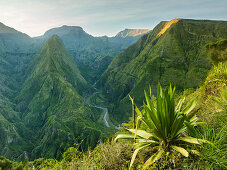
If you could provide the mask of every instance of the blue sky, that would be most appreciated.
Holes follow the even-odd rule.
[[[94,36],[106,35],[111,36],[126,28],[138,28],[151,29],[161,21],[166,20],[170,20],[176,18],[207,19],[218,20],[227,20],[227,0],[0,0],[0,22],[32,36],[38,36],[43,34],[48,29],[64,25],[74,25],[83,27],[85,31]]]

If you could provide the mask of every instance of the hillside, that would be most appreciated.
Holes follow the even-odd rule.
[[[84,140],[81,147],[85,150],[88,146],[93,147],[97,144],[99,139],[103,137],[102,133],[100,129],[101,125],[96,124],[96,115],[94,115],[97,111],[87,105],[86,104],[81,96],[83,91],[88,87],[87,83],[81,75],[75,63],[66,50],[62,42],[58,36],[53,35],[42,48],[39,54],[34,59],[29,68],[30,74],[25,82],[21,91],[16,99],[17,106],[16,107],[17,111],[21,113],[20,117],[25,125],[29,129],[31,133],[26,134],[28,141],[32,143],[32,149],[28,153],[29,157],[34,158],[40,157],[40,156],[60,158],[62,152],[68,147],[72,145],[76,142],[82,142],[82,138]]]
[[[188,88],[196,88],[205,80],[207,73],[211,66],[207,51],[205,47],[206,43],[219,40],[227,37],[227,22],[223,21],[194,20],[178,19],[167,22],[162,22],[155,27],[152,32],[141,37],[139,41],[114,58],[107,70],[103,73],[99,82],[99,86],[102,87],[103,94],[108,98],[110,102],[114,103],[114,106],[110,108],[112,111],[112,117],[121,122],[129,117],[131,108],[128,93],[136,98],[136,103],[142,104],[143,96],[143,90],[148,88],[151,84],[152,92],[156,92],[157,83],[160,82],[165,86],[170,82],[177,87],[178,92]]]
[[[177,97],[177,101],[181,98],[185,97],[186,99],[185,103],[187,103],[196,96],[198,97],[198,102],[195,109],[199,117],[199,121],[204,121],[201,127],[198,123],[196,130],[198,132],[197,137],[210,141],[212,145],[208,144],[204,144],[198,147],[198,145],[187,146],[187,150],[191,149],[195,149],[196,153],[190,152],[188,157],[179,156],[179,153],[175,152],[174,163],[170,164],[173,160],[168,160],[168,156],[163,156],[164,158],[160,159],[157,163],[153,165],[153,168],[163,167],[171,169],[204,169],[205,166],[208,169],[226,169],[227,164],[226,159],[226,149],[225,145],[226,133],[226,113],[227,107],[226,103],[227,99],[227,68],[226,62],[219,62],[209,71],[205,81],[197,90],[190,89],[185,91],[181,95]],[[130,160],[133,154],[132,150],[135,142],[123,140],[118,142],[109,140],[103,144],[99,144],[94,150],[83,152],[78,151],[77,147],[70,147],[67,151],[63,153],[63,158],[59,161],[52,159],[41,158],[37,159],[32,162],[25,161],[21,163],[10,161],[3,157],[0,157],[0,167],[13,167],[40,169],[129,169]],[[139,152],[135,160],[134,167],[136,169],[141,169],[141,167],[147,159],[147,157],[155,150],[150,148]],[[227,40],[209,44],[217,53],[217,57],[224,53],[227,55],[226,46],[224,50],[217,49],[214,45],[220,47],[223,41],[227,44]],[[128,126],[131,128],[133,122],[129,122]],[[119,133],[126,132],[123,128]]]
[[[32,159],[41,156],[59,158],[64,150],[75,143],[81,143],[81,149],[85,150],[89,147],[94,147],[100,139],[101,141],[116,130],[106,127],[103,120],[103,110],[96,107],[91,107],[85,103],[86,98],[94,89],[90,87],[108,66],[117,50],[108,51],[102,38],[93,37],[85,32],[81,27],[65,26],[47,31],[43,37],[32,38],[27,35],[5,25],[1,23],[0,42],[0,129],[1,133],[0,144],[0,154],[13,159],[22,160],[26,157]],[[70,56],[75,52],[80,55],[76,55],[77,58]],[[79,60],[82,54],[85,60]],[[61,38],[53,34],[59,34]],[[50,142],[56,143],[50,146]],[[64,144],[61,142],[65,140]],[[100,46],[97,45],[101,42]]]

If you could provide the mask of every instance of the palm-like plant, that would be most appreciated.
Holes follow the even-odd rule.
[[[200,144],[201,142],[205,142],[205,140],[194,138],[189,136],[184,133],[188,130],[192,134],[194,131],[194,127],[197,121],[196,112],[192,112],[197,102],[197,98],[193,99],[183,110],[182,107],[185,99],[180,100],[176,107],[175,106],[174,95],[175,97],[175,89],[170,86],[168,90],[166,89],[163,91],[160,85],[158,85],[156,103],[151,99],[145,91],[146,103],[143,104],[143,109],[140,111],[135,105],[135,110],[137,114],[137,124],[136,129],[126,129],[134,134],[119,134],[115,140],[122,139],[135,139],[135,150],[133,154],[131,159],[130,168],[132,166],[138,152],[142,149],[149,147],[158,147],[158,151],[149,158],[143,165],[143,169],[146,169],[156,161],[160,159],[164,153],[170,152],[174,150],[180,153],[186,157],[189,155],[188,151],[183,148],[179,145],[185,142],[193,144]],[[138,125],[140,122],[145,124],[148,128],[148,131],[138,129]]]

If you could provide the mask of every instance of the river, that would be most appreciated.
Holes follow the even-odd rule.
[[[89,99],[88,101],[89,97],[90,97],[96,93],[99,93],[97,92],[94,93],[89,96],[85,98],[84,96],[84,99],[85,103],[89,105],[90,107],[94,107],[100,109],[102,109],[104,112],[103,120],[105,125],[108,127],[110,127],[108,120],[107,120],[109,116],[108,109],[106,107],[94,105],[90,103]]]

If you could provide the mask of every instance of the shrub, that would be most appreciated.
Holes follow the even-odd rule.
[[[151,99],[145,91],[146,105],[145,102],[141,111],[136,107],[135,108],[137,115],[137,125],[136,129],[126,129],[133,134],[119,134],[115,140],[120,139],[135,139],[135,150],[131,159],[130,168],[131,168],[138,152],[142,149],[149,147],[152,147],[156,152],[151,156],[147,160],[144,164],[142,168],[146,169],[154,163],[165,155],[168,159],[168,155],[172,155],[175,151],[181,154],[187,158],[189,154],[187,150],[183,148],[187,143],[194,144],[201,144],[202,142],[206,142],[205,140],[194,138],[188,135],[187,130],[192,134],[195,134],[195,130],[194,128],[197,124],[196,112],[192,112],[197,102],[197,97],[190,102],[182,110],[182,106],[184,102],[184,99],[181,99],[175,108],[175,89],[170,86],[168,90],[166,89],[163,91],[159,83],[158,88],[156,102]],[[146,131],[139,128],[139,122],[146,125],[148,129]],[[196,153],[199,151],[191,151]]]

